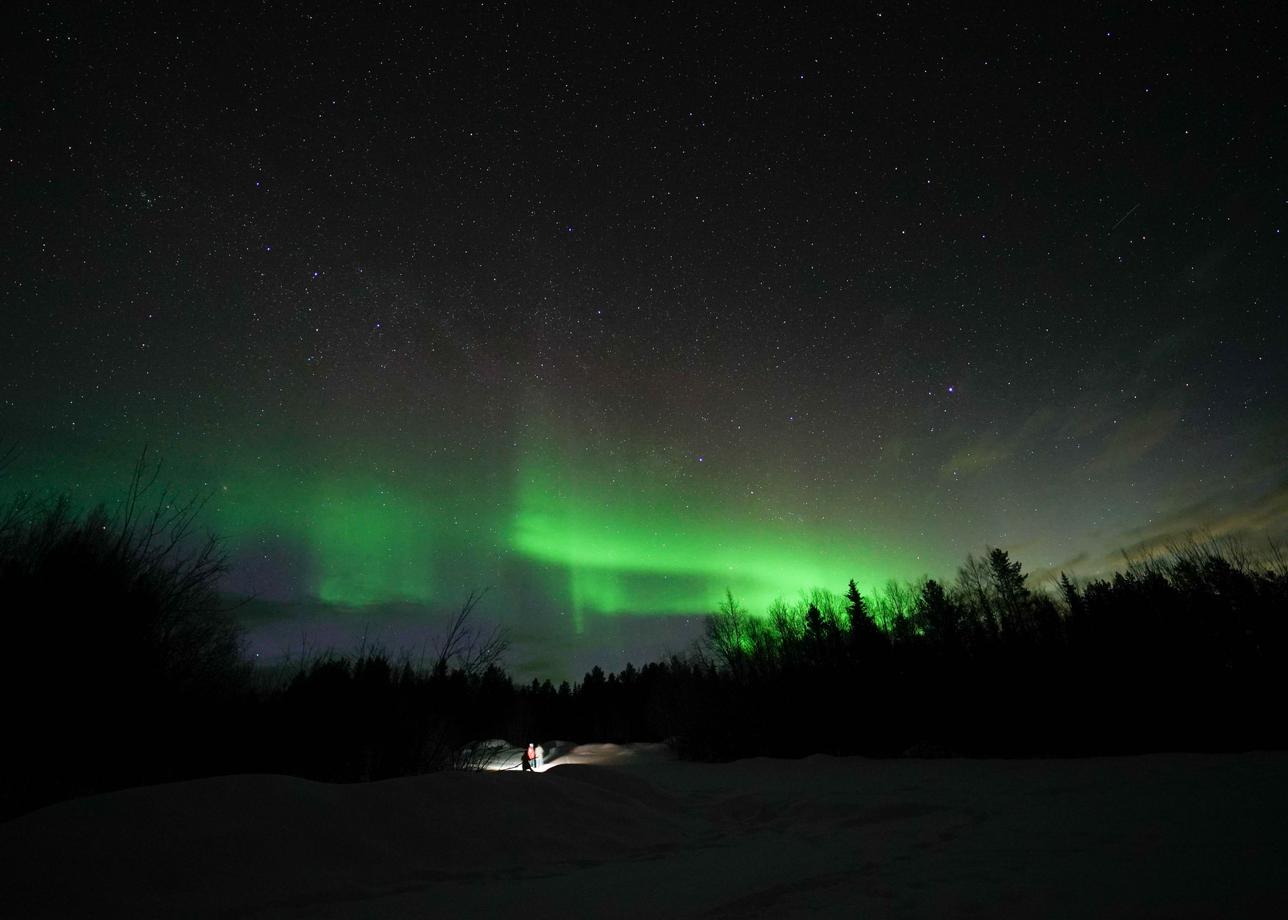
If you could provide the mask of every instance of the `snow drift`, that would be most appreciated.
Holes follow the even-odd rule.
[[[11,917],[321,917],[494,916],[522,909],[529,916],[1100,916],[1288,916],[1288,886],[1281,855],[1288,850],[1288,754],[1178,755],[1063,761],[870,761],[858,758],[757,759],[722,765],[679,764],[657,746],[565,746],[542,775],[514,771],[440,774],[359,785],[331,785],[278,776],[231,776],[124,791],[56,805],[0,825],[1,902]]]

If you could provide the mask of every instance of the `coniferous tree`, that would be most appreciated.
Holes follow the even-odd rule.
[[[822,615],[817,605],[810,603],[806,612],[805,619],[806,632],[811,641],[818,643],[824,640],[824,628]]]
[[[1030,593],[1025,583],[1027,576],[1022,573],[1022,566],[1019,561],[1010,562],[1009,553],[999,548],[993,548],[989,551],[988,564],[995,592],[1003,615],[1007,621],[1007,625],[1012,628],[1022,627],[1025,623]]]
[[[851,633],[858,632],[861,627],[862,621],[869,619],[866,603],[860,593],[855,581],[850,579],[846,596]]]
[[[1079,615],[1083,609],[1082,598],[1076,586],[1065,572],[1061,572],[1059,583],[1059,590],[1070,615],[1075,616]]]
[[[866,601],[861,595],[855,581],[850,579],[846,596],[850,630],[850,642],[853,653],[861,667],[880,664],[882,653],[889,643],[885,635],[877,625],[868,608]]]
[[[927,641],[943,649],[957,648],[961,644],[960,627],[960,612],[940,583],[930,578],[923,586],[917,602],[917,617]]]

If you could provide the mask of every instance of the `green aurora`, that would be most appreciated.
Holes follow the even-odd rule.
[[[891,572],[895,563],[854,542],[818,539],[804,527],[782,520],[758,519],[701,493],[690,480],[609,479],[588,469],[578,469],[540,457],[526,459],[521,471],[509,548],[525,558],[546,563],[567,577],[566,593],[579,631],[587,614],[617,615],[635,612],[691,613],[712,610],[728,589],[753,610],[762,611],[776,598],[814,587],[842,588],[860,567],[867,572]]]
[[[472,588],[493,585],[504,600],[516,571],[541,595],[535,603],[570,615],[575,635],[584,631],[588,617],[704,613],[713,610],[728,588],[752,611],[763,613],[776,597],[792,598],[817,586],[840,592],[852,576],[865,586],[891,575],[914,576],[903,558],[852,531],[840,533],[797,515],[730,499],[728,477],[689,475],[639,459],[629,464],[591,451],[565,426],[550,424],[539,437],[522,438],[509,467],[478,468],[458,457],[401,469],[354,457],[330,457],[322,464],[305,443],[274,451],[263,445],[242,460],[168,454],[160,481],[176,496],[199,494],[209,497],[199,522],[224,539],[235,564],[229,583],[237,590],[284,598],[312,599],[346,609],[393,603],[451,606]],[[129,454],[120,444],[89,465],[46,458],[40,478],[52,493],[68,482],[78,505],[119,501],[127,478]],[[253,584],[242,577],[248,559],[259,563]]]

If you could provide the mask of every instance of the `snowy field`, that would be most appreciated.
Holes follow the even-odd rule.
[[[233,776],[125,791],[57,805],[0,825],[0,914],[6,917],[63,917],[584,917],[1288,917],[1288,754],[1174,755],[1063,761],[873,761],[856,758],[758,759],[713,766],[675,762],[659,746],[548,745],[546,771],[443,774],[360,785],[330,785],[277,776]],[[518,764],[518,749],[497,759],[498,767]]]

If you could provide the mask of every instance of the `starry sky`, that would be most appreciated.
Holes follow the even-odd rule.
[[[1086,578],[1196,531],[1257,541],[1288,534],[1288,398],[1285,28],[1270,4],[1084,4],[1039,16],[1032,4],[346,4],[341,9],[287,2],[196,12],[167,4],[28,4],[8,32],[4,111],[6,225],[0,333],[0,437],[18,449],[0,488],[115,501],[142,446],[163,458],[166,483],[209,496],[204,521],[226,540],[253,654],[348,645],[361,635],[395,649],[423,645],[471,589],[491,587],[478,615],[510,629],[512,672],[561,678],[683,649],[727,587],[754,610],[813,587],[874,589],[890,578],[950,577],[967,553],[1002,545],[1041,583],[1062,570]]]

